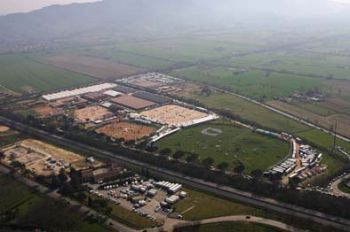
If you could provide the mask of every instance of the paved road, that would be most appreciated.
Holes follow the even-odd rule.
[[[332,183],[331,188],[332,193],[337,196],[341,196],[345,197],[350,198],[350,194],[348,193],[343,192],[339,189],[339,185],[343,180],[348,179],[350,178],[350,174],[349,174],[345,176],[341,178],[340,178]]]
[[[39,192],[45,194],[54,199],[58,201],[63,200],[67,202],[73,207],[75,206],[80,208],[79,209],[80,213],[84,214],[88,214],[102,217],[106,217],[105,216],[99,213],[94,210],[83,205],[69,198],[64,197],[56,191],[51,191],[46,187],[39,184],[30,179],[29,179],[17,174],[13,174],[12,176],[18,181],[32,188],[36,188]],[[108,218],[106,222],[104,223],[108,226],[111,227],[115,230],[121,232],[134,232],[138,231],[124,225],[112,219]],[[5,174],[9,174],[10,170],[2,165],[0,165],[0,172]]]
[[[185,227],[191,225],[201,225],[214,223],[231,222],[246,222],[267,225],[287,231],[294,232],[302,232],[305,230],[298,229],[285,223],[269,219],[258,217],[247,215],[236,215],[232,216],[226,216],[214,218],[206,219],[198,221],[180,224],[176,225],[181,227],[183,226]]]
[[[8,126],[25,133],[29,133],[43,139],[88,153],[93,153],[96,157],[107,158],[113,160],[130,167],[142,167],[146,168],[156,177],[165,178],[174,181],[206,191],[211,192],[223,197],[236,200],[263,208],[275,211],[289,215],[315,221],[324,225],[332,226],[346,231],[350,231],[350,220],[345,219],[333,216],[313,210],[306,209],[301,207],[277,201],[273,199],[257,196],[251,193],[242,191],[226,186],[221,186],[214,183],[195,178],[189,177],[177,172],[172,171],[128,158],[115,153],[110,152],[92,147],[51,134],[5,118],[0,117],[0,122]]]

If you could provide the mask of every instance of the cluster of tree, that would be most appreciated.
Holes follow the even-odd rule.
[[[112,142],[108,140],[91,139],[87,134],[81,131],[74,130],[70,130],[64,133],[64,137],[74,141],[107,151],[156,166],[162,165],[163,168],[181,173],[190,176],[220,184],[230,186],[245,191],[251,192],[258,195],[273,198],[285,202],[316,210],[337,216],[346,218],[350,218],[350,214],[347,207],[350,203],[350,199],[341,198],[337,198],[317,192],[302,192],[291,189],[281,188],[277,185],[260,179],[261,171],[257,170],[252,173],[255,178],[247,179],[240,175],[228,175],[224,172],[210,169],[205,165],[194,162],[189,162],[185,165],[176,159],[169,159],[167,155],[152,155],[139,150],[131,150]],[[244,171],[244,166],[239,164],[235,168],[235,173],[240,173]],[[221,168],[224,169],[227,165],[222,163]],[[37,134],[33,132],[34,135],[41,136],[41,134]],[[182,156],[182,153],[178,153],[177,156]],[[212,161],[208,160],[206,162],[210,163]],[[94,154],[98,157],[100,154]],[[42,139],[50,139],[44,137]],[[32,131],[28,130],[29,134]],[[169,151],[164,152],[169,154]]]

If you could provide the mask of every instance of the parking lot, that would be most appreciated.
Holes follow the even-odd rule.
[[[106,199],[148,219],[156,222],[162,225],[168,217],[182,219],[182,215],[173,213],[173,205],[177,202],[187,197],[187,192],[180,191],[182,187],[181,185],[164,181],[156,181],[152,179],[144,179],[136,175],[130,179],[101,185],[100,184],[88,185],[93,189],[89,192],[96,196]],[[164,186],[175,186],[176,192],[171,191],[171,188]]]

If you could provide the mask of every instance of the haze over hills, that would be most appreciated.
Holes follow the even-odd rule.
[[[172,30],[177,27],[220,25],[230,25],[241,22],[285,22],[304,20],[311,22],[315,19],[319,21],[332,19],[341,22],[343,18],[350,17],[350,7],[325,0],[310,0],[305,7],[305,1],[296,0],[276,0],[262,1],[256,0],[242,1],[222,0],[218,2],[209,0],[154,0],[150,1],[144,0],[107,0],[100,2],[62,6],[52,6],[28,13],[14,14],[0,17],[1,40],[6,42],[13,41],[24,41],[38,39],[48,39],[59,38],[81,34],[115,33],[126,32],[139,32],[157,30]]]

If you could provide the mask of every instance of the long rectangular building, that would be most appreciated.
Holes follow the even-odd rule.
[[[96,85],[80,88],[75,89],[71,90],[67,90],[51,94],[44,95],[42,96],[44,100],[51,101],[61,99],[69,97],[77,96],[82,95],[88,93],[98,92],[104,90],[110,89],[116,87],[117,85],[118,84],[110,83],[104,83],[102,84]]]

